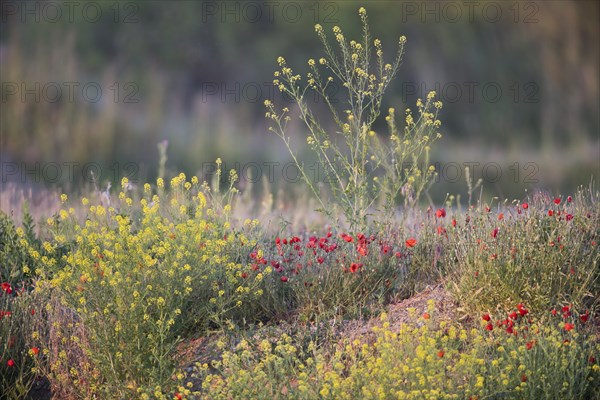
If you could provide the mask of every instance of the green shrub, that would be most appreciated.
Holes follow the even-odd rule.
[[[259,250],[250,254],[249,260],[253,274],[269,271],[268,278],[263,281],[263,295],[260,300],[266,315],[286,315],[292,312],[297,312],[302,320],[326,319],[340,316],[347,318],[363,316],[385,304],[393,297],[408,297],[419,283],[414,281],[416,266],[413,262],[413,253],[418,248],[409,248],[397,235],[383,236],[343,233],[336,235],[330,232],[322,236],[276,238],[275,243],[271,242],[260,246]]]
[[[0,283],[9,283],[15,285],[19,285],[28,280],[34,275],[36,267],[36,260],[32,255],[40,254],[40,242],[34,231],[35,227],[31,216],[27,211],[27,207],[25,207],[25,212],[23,216],[23,227],[16,228],[11,218],[0,210]]]
[[[39,241],[34,231],[34,226],[31,216],[25,207],[23,227],[16,228],[10,217],[3,212],[0,212],[0,389],[0,398],[20,399],[24,397],[32,386],[35,375],[32,371],[34,365],[32,349],[37,353],[39,348],[31,345],[31,333],[33,329],[33,321],[38,319],[34,312],[39,311],[36,300],[30,293],[32,286],[32,279],[37,268],[36,258],[41,250],[39,245]]]
[[[470,309],[489,310],[504,308],[518,301],[525,301],[536,311],[548,310],[555,304],[571,304],[579,308],[592,308],[598,303],[600,290],[600,231],[600,210],[594,205],[598,197],[591,193],[579,193],[574,200],[558,199],[556,205],[551,197],[538,195],[529,203],[518,203],[499,208],[496,212],[488,211],[482,207],[477,211],[469,212],[464,216],[456,216],[456,227],[444,222],[448,234],[444,262],[450,272],[450,288],[461,303]]]
[[[36,298],[27,291],[21,292],[21,289],[3,284],[0,295],[0,399],[22,399],[27,395],[33,384],[36,377],[34,359],[42,356],[39,346],[32,336],[33,330],[39,319],[40,312],[39,303]]]

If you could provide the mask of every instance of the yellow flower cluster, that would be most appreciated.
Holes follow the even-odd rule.
[[[311,341],[307,354],[286,334],[276,343],[265,340],[253,346],[244,340],[234,352],[225,352],[221,363],[216,366],[222,371],[217,375],[208,374],[205,367],[202,371],[205,375],[203,398],[209,399],[246,398],[278,398],[283,393],[292,398],[353,399],[358,398],[381,399],[441,399],[493,398],[500,395],[512,398],[540,398],[559,393],[565,398],[576,398],[589,389],[599,378],[597,365],[588,365],[588,351],[599,352],[586,341],[560,350],[553,343],[563,340],[559,331],[551,327],[539,330],[537,326],[531,326],[531,337],[526,339],[508,335],[494,336],[482,328],[467,328],[443,321],[437,322],[432,319],[434,308],[431,302],[423,317],[415,318],[414,308],[411,313],[417,321],[392,329],[386,315],[382,315],[381,326],[373,328],[375,339],[345,340],[331,353],[320,350]],[[535,346],[528,349],[524,344],[535,339]]]
[[[86,380],[86,384],[74,386],[85,397],[92,393],[104,398],[112,391],[109,397],[136,398],[145,395],[156,398],[174,385],[171,378],[175,367],[171,358],[180,333],[188,329],[201,329],[211,323],[221,323],[260,296],[261,277],[249,276],[239,260],[256,244],[245,234],[258,226],[254,220],[244,225],[244,231],[236,232],[226,218],[231,212],[231,204],[220,205],[219,213],[214,210],[197,178],[188,181],[183,173],[171,179],[168,191],[160,178],[154,194],[151,185],[145,184],[142,198],[134,201],[127,179],[122,182],[123,190],[109,207],[85,200],[86,218],[80,222],[73,213],[59,211],[60,225],[51,219],[53,232],[73,239],[63,256],[57,250],[57,244],[43,243],[47,255],[40,260],[53,292],[60,300],[61,308],[75,314],[85,327],[87,339],[71,342],[70,351],[83,354],[97,373]],[[75,381],[90,374],[76,363],[66,370],[69,360],[66,355],[55,359],[51,367],[54,373],[60,373]],[[139,387],[160,389],[141,393]],[[136,384],[122,385],[125,380],[133,380]]]

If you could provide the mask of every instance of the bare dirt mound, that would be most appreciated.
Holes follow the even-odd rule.
[[[402,324],[412,323],[413,324],[417,323],[415,317],[411,317],[409,310],[413,308],[416,316],[421,316],[427,311],[429,302],[433,300],[435,307],[436,319],[441,320],[454,320],[456,311],[456,305],[452,298],[442,285],[427,288],[421,292],[407,299],[388,305],[385,309],[390,328],[393,332],[399,330]],[[368,320],[358,320],[348,321],[345,325],[338,333],[343,337],[354,339],[358,339],[372,333],[373,327],[382,325],[379,318],[372,318]]]

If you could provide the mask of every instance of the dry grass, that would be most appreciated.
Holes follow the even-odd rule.
[[[21,225],[23,214],[26,208],[26,206],[35,221],[39,221],[50,216],[58,211],[60,207],[59,197],[60,193],[57,189],[50,189],[37,186],[27,185],[23,185],[11,182],[0,184],[0,210],[11,216],[16,225]]]

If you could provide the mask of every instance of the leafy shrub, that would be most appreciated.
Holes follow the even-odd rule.
[[[38,308],[36,298],[30,294],[32,279],[37,268],[37,263],[35,259],[39,254],[39,241],[34,231],[34,223],[26,207],[22,227],[16,228],[10,217],[3,212],[0,212],[0,389],[0,398],[23,398],[34,383],[35,374],[31,372],[34,365],[32,357],[39,352],[39,347],[31,348],[31,336],[33,321],[37,319],[35,312]]]
[[[276,238],[274,242],[268,243],[250,254],[251,275],[268,271],[268,278],[263,281],[265,295],[261,299],[268,315],[285,315],[296,309],[302,319],[329,318],[335,316],[353,317],[363,314],[386,303],[395,295],[406,297],[411,293],[415,283],[409,279],[413,272],[412,254],[414,249],[409,247],[396,236],[385,237],[358,233],[354,235],[343,233],[335,235],[330,231],[322,236]]]
[[[571,304],[579,308],[591,308],[597,303],[600,290],[600,235],[598,229],[600,225],[600,212],[594,205],[594,194],[581,193],[575,198],[561,199],[537,194],[532,202],[517,203],[493,212],[487,207],[455,219],[456,223],[440,222],[447,231],[444,237],[447,242],[444,262],[450,272],[451,283],[449,287],[468,309],[490,310],[507,307],[517,301],[525,301],[536,311],[549,310],[554,303]]]
[[[36,261],[34,256],[39,255],[40,249],[40,243],[34,231],[35,227],[31,216],[26,210],[23,217],[23,227],[16,228],[11,218],[0,210],[0,282],[9,283],[15,285],[19,285],[33,276],[36,268]]]
[[[34,358],[41,357],[40,348],[35,344],[31,335],[39,315],[38,302],[34,296],[28,292],[4,282],[0,290],[0,398],[21,399],[27,395],[36,378]]]

